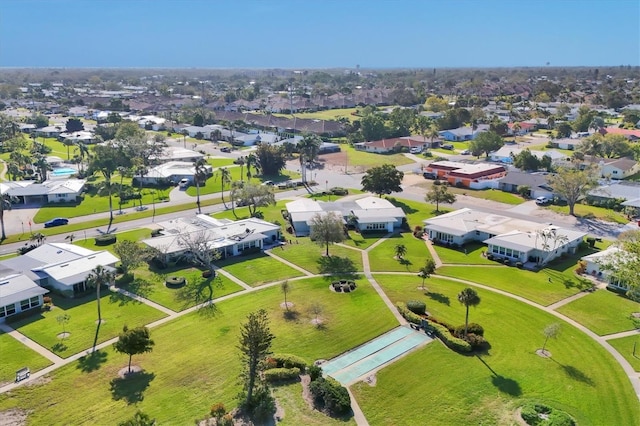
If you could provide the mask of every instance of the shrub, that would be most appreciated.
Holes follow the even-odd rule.
[[[318,378],[322,376],[322,368],[319,366],[315,365],[311,365],[306,368],[306,370],[310,377],[310,380],[313,381],[317,380]]]
[[[203,271],[201,275],[202,275],[203,278],[208,278],[212,276],[212,272],[210,270],[206,270],[204,271]]]
[[[19,255],[22,255],[27,253],[37,248],[37,245],[33,244],[26,246],[19,247],[17,251]]]
[[[335,188],[331,188],[330,191],[333,195],[339,195],[344,196],[348,195],[348,190],[344,188],[338,187],[333,187]]]
[[[453,334],[455,331],[455,327],[452,325],[435,317],[429,316],[428,318],[430,322],[431,322],[442,325],[443,326],[449,330],[449,332]]]
[[[456,352],[467,353],[471,352],[472,348],[470,344],[463,340],[453,336],[446,327],[440,324],[436,323],[431,323],[432,327],[435,333],[442,341],[445,345]]]
[[[421,226],[415,226],[413,231],[414,235],[418,232],[423,230],[423,227]]]
[[[178,287],[182,286],[186,283],[186,279],[184,277],[172,276],[171,276],[166,278],[165,282],[168,287]]]
[[[44,296],[43,299],[43,303],[46,304],[51,304],[52,302],[52,298],[49,296]]]
[[[419,239],[422,239],[424,235],[424,231],[419,231],[415,233],[414,236]]]
[[[216,403],[211,406],[210,413],[213,417],[218,418],[222,417],[227,411],[223,403],[219,402],[217,403]]]
[[[521,408],[521,417],[528,425],[535,426],[575,426],[575,421],[571,416],[564,412],[541,404],[528,403]]]
[[[99,246],[103,246],[113,244],[117,241],[117,239],[116,235],[112,234],[105,234],[95,237],[95,245]]]
[[[471,333],[469,333],[462,339],[469,343],[473,349],[480,348],[484,346],[487,343],[483,336],[481,336]]]
[[[494,256],[493,255],[489,253],[489,254],[486,255],[486,258],[489,260],[494,260]]]
[[[482,336],[484,335],[484,330],[482,326],[476,323],[469,323],[467,329],[467,333]],[[454,333],[457,337],[463,338],[465,326],[464,327],[464,324],[455,328]]]
[[[347,389],[335,380],[329,377],[330,378],[319,378],[309,384],[309,389],[314,398],[315,403],[323,407],[333,415],[340,415],[350,411],[350,398]]]
[[[419,315],[423,315],[426,314],[426,305],[424,302],[416,300],[411,300],[406,303],[407,308],[412,312]]]
[[[409,322],[416,324],[421,324],[422,320],[422,318],[409,310],[406,305],[406,304],[402,302],[397,302],[396,307],[401,315]]]
[[[264,371],[264,379],[268,382],[288,381],[291,380],[296,379],[299,377],[301,370],[295,367],[293,368],[274,368]]]
[[[285,354],[276,354],[271,356],[272,359],[275,360],[277,367],[292,368],[297,368],[304,372],[307,365],[307,362],[302,358],[295,355]]]
[[[592,248],[595,246],[596,240],[596,239],[592,237],[588,237],[586,240],[587,244]]]

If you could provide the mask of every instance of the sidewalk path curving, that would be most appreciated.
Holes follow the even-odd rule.
[[[265,254],[275,259],[296,270],[302,273],[306,276],[314,276],[314,274],[307,270],[287,260],[280,257],[274,253],[273,254],[273,249],[269,249],[264,251]]]
[[[48,359],[55,364],[63,361],[63,358],[60,357],[46,348],[34,341],[30,339],[9,325],[5,323],[0,323],[0,329],[12,337],[39,354]]]

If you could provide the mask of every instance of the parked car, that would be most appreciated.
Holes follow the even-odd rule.
[[[45,222],[44,227],[46,228],[64,225],[67,225],[69,221],[67,218],[55,218]]]
[[[448,150],[454,150],[454,146],[451,144],[445,144],[441,146],[443,147],[441,148]]]
[[[425,179],[436,180],[437,178],[436,174],[431,172],[425,172],[424,171],[423,176]]]
[[[410,149],[410,153],[413,154],[418,154],[422,152],[423,148],[421,147],[413,147]]]
[[[461,154],[462,155],[469,155],[471,154],[470,150],[466,149],[462,151]]]
[[[226,153],[230,153],[232,151],[231,147],[225,146],[220,149],[220,151]]]
[[[184,178],[180,180],[178,185],[179,185],[180,188],[186,188],[190,185],[191,181],[187,178]]]
[[[262,185],[269,186],[273,186],[275,185],[273,181],[267,180],[262,183]]]
[[[535,201],[537,205],[546,205],[550,203],[552,201],[546,197],[542,196],[538,197],[537,197]]]

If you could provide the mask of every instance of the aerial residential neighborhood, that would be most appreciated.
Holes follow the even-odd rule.
[[[640,6],[633,1],[521,3],[372,1],[319,4],[286,0],[221,2],[38,2],[11,0],[0,4],[0,345],[0,426],[9,425],[368,425],[639,425],[640,421],[640,23]],[[537,29],[523,31],[523,17]]]

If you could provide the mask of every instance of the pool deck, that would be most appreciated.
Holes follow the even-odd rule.
[[[423,332],[417,331],[407,326],[400,326],[376,338],[321,365],[323,373],[334,378],[342,384],[347,386],[362,379],[412,351],[429,343],[433,340]]]

